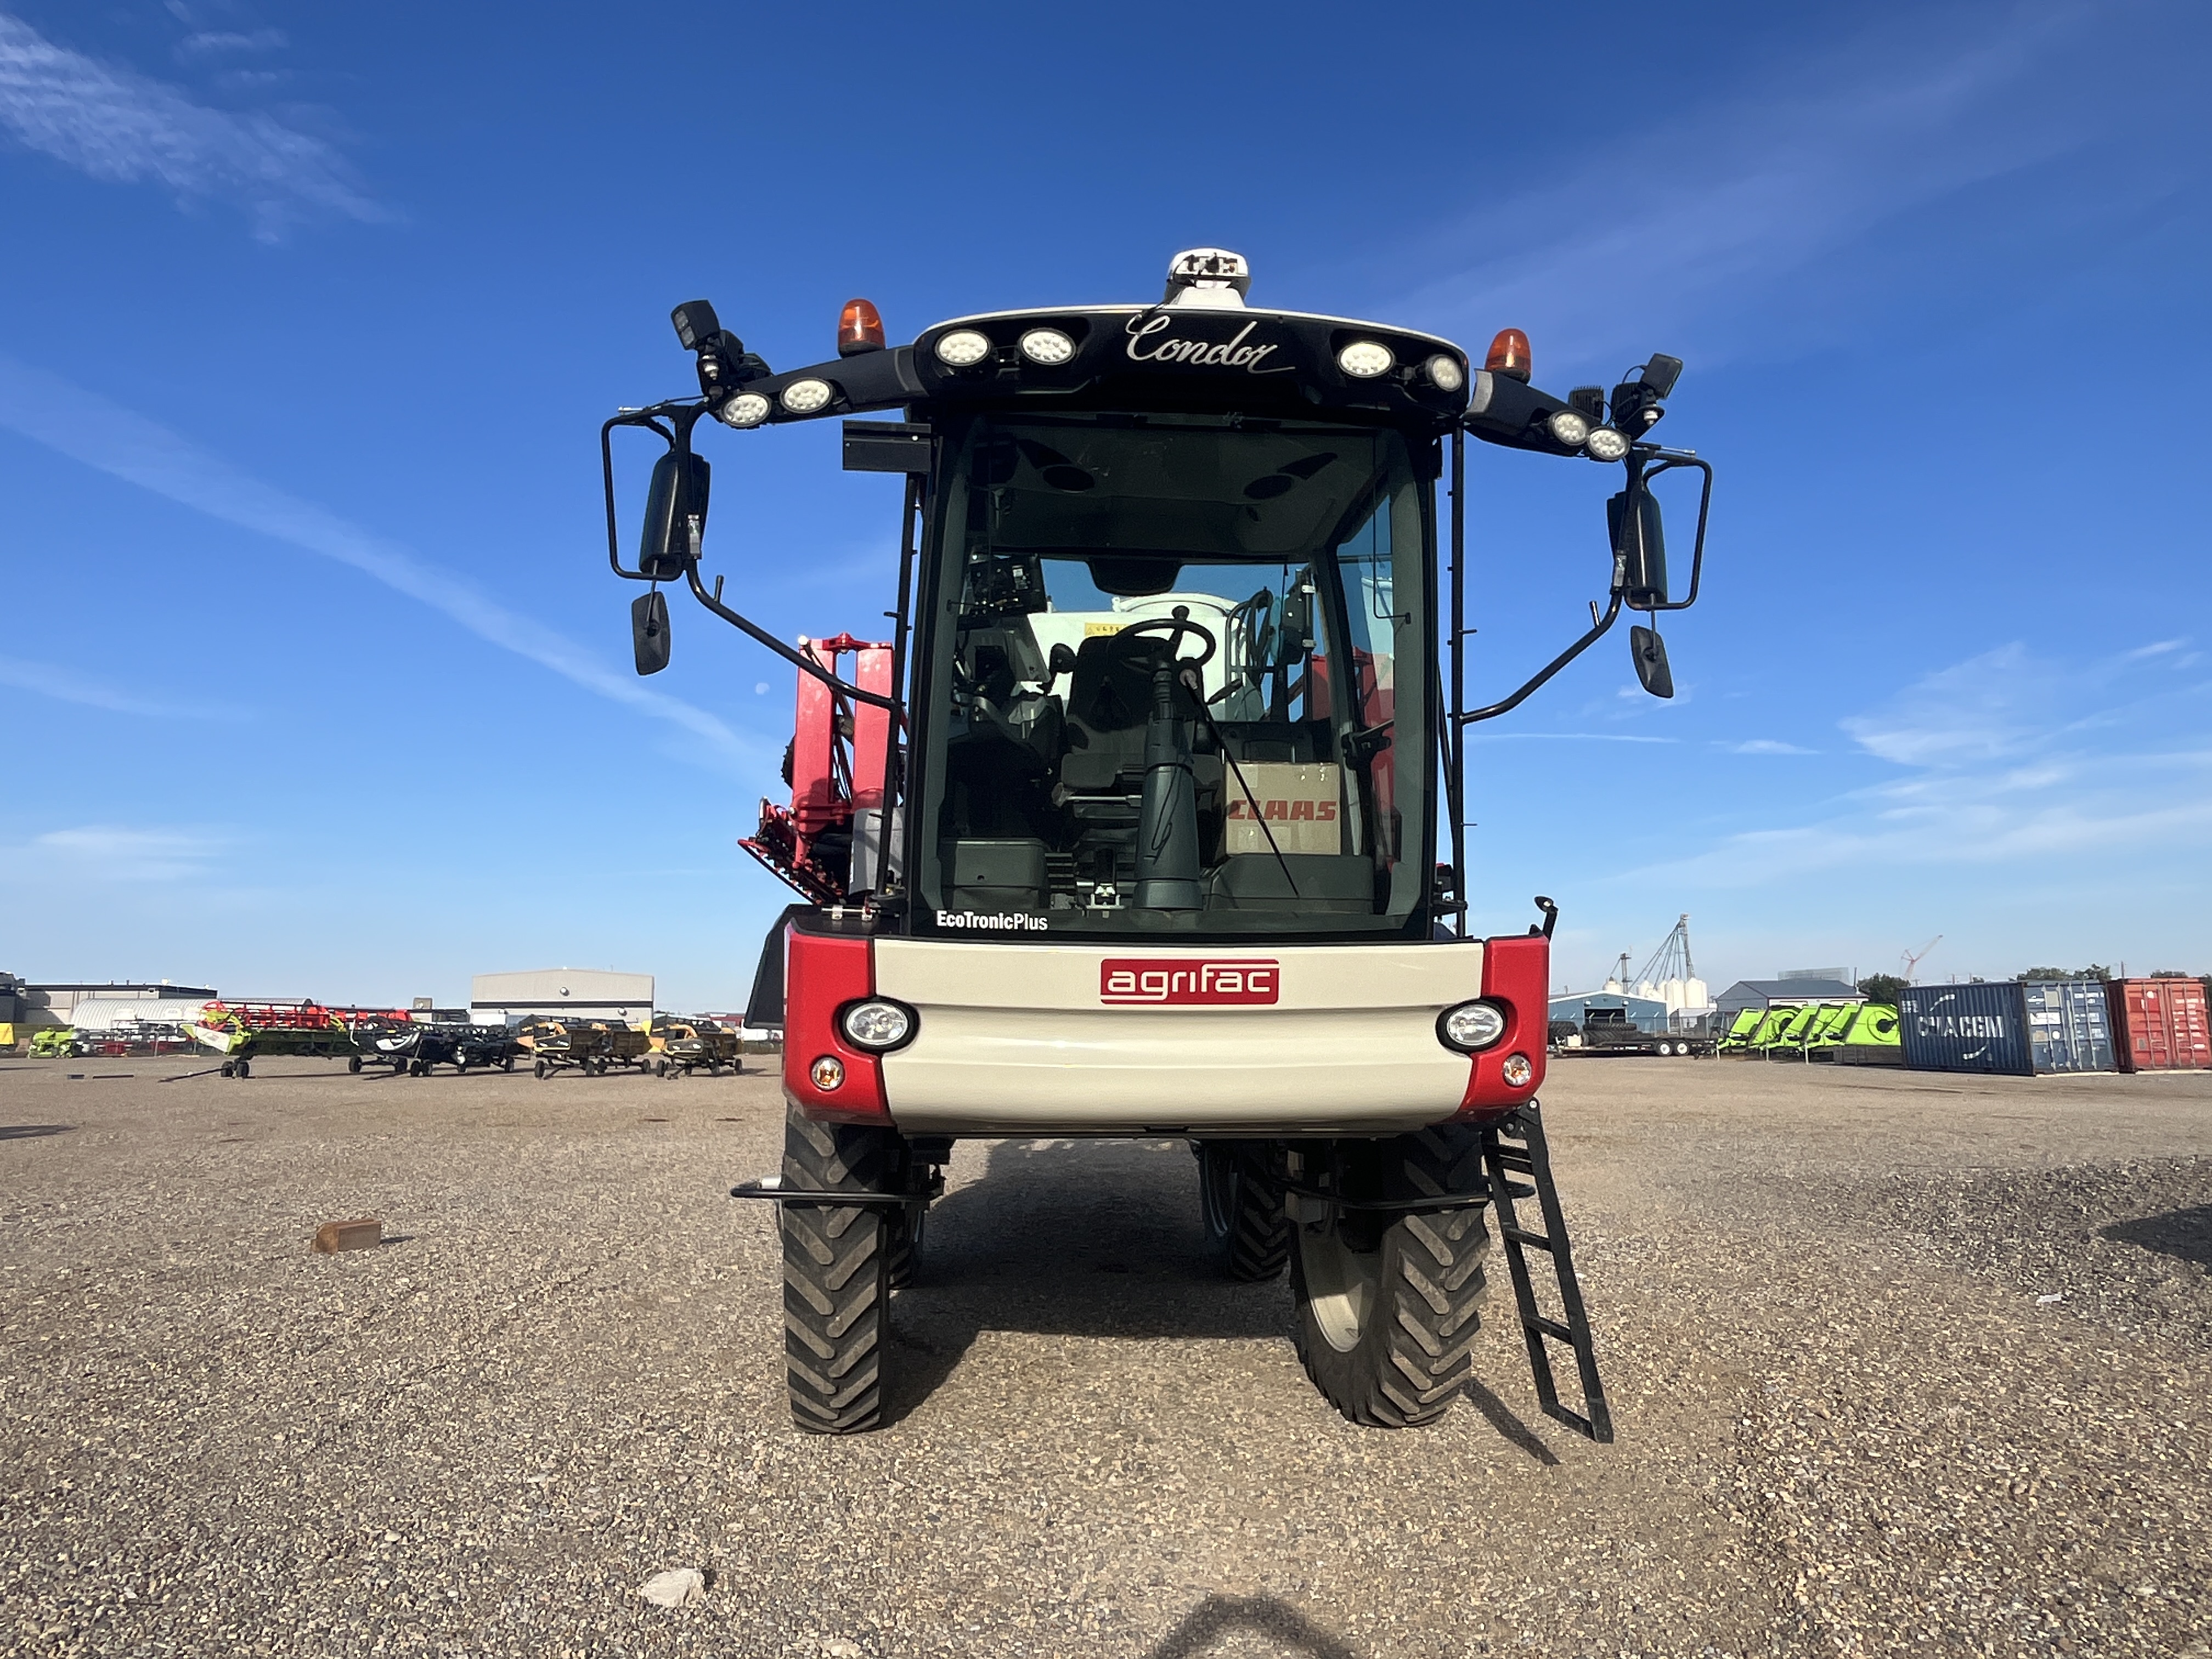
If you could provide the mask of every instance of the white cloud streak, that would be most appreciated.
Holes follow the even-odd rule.
[[[137,717],[187,720],[221,718],[237,712],[215,707],[142,696],[63,666],[0,655],[0,684],[56,701]]]
[[[1438,328],[1478,341],[1507,321],[1531,333],[1544,375],[1618,368],[1661,343],[1708,366],[1741,344],[1746,301],[1862,240],[1870,228],[2078,148],[2099,130],[2085,88],[2069,80],[2063,99],[2023,95],[2023,82],[2048,81],[2069,66],[2093,17],[2080,3],[2044,3],[1995,9],[1972,45],[1931,50],[1929,22],[1917,15],[1817,64],[1771,64],[1757,92],[1613,137],[1585,167],[1510,199],[1489,204],[1417,263],[1451,267],[1451,273],[1396,302]],[[1803,317],[1795,315],[1790,336],[1802,344]]]
[[[197,102],[175,86],[55,45],[21,20],[0,11],[0,127],[25,146],[104,183],[160,183],[183,201],[227,199],[247,210],[259,240],[276,241],[295,223],[328,216],[375,222],[392,216],[362,190],[344,160],[328,143],[262,113],[225,112]],[[281,42],[258,36],[195,36],[215,50],[262,49]]]
[[[1900,768],[1905,775],[1842,796],[1818,822],[1737,833],[1700,855],[1632,872],[1636,879],[1659,878],[1728,889],[1761,885],[1845,868],[1923,866],[1982,872],[2098,853],[2118,854],[2160,848],[2201,848],[2212,831],[2212,747],[2203,741],[2212,686],[2174,676],[2183,661],[2168,650],[2132,651],[2099,663],[2073,665],[2035,659],[2015,642],[1929,674],[1869,713],[1838,722],[1866,757]]]
[[[681,728],[732,761],[752,758],[750,746],[719,719],[695,706],[646,687],[559,633],[502,606],[473,585],[315,506],[264,483],[160,425],[58,378],[0,356],[0,424],[95,469],[222,520],[350,567],[448,617],[469,632],[560,675],[594,694]]]
[[[95,824],[46,831],[13,849],[9,863],[16,874],[40,881],[58,877],[71,882],[167,883],[198,877],[230,847],[229,838],[204,830],[179,828],[148,828]]]

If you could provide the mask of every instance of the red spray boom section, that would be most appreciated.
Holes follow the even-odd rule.
[[[759,830],[738,844],[803,896],[816,903],[842,902],[850,890],[855,813],[882,811],[890,739],[890,713],[876,706],[852,704],[813,675],[798,674],[795,726],[785,775],[793,792],[789,808],[763,799]],[[892,692],[893,647],[841,635],[799,642],[801,651],[835,675],[842,655],[856,658],[848,684],[888,696]]]

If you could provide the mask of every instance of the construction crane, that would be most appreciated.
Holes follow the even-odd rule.
[[[1943,936],[1939,934],[1929,940],[1917,951],[1909,951],[1899,953],[1904,969],[1904,977],[1908,984],[1916,982],[1914,976],[1918,963],[1939,945]]]

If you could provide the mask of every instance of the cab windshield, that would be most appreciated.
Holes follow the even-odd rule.
[[[934,604],[917,621],[929,634],[919,796],[919,894],[925,926],[985,935],[1403,933],[1421,902],[1428,828],[1430,500],[1404,436],[1388,429],[1198,415],[978,418],[959,437],[943,492]]]

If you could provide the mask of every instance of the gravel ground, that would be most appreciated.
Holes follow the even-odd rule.
[[[301,1061],[164,1085],[173,1062],[0,1063],[0,1650],[26,1654],[643,1654],[1263,1656],[2212,1654],[2206,1457],[2212,1449],[2212,1077],[1977,1079],[1711,1061],[1587,1059],[1555,1067],[1547,1115],[1621,1434],[1593,1447],[1541,1416],[1499,1301],[1468,1398],[1434,1430],[1392,1434],[1349,1426],[1310,1392],[1291,1349],[1287,1291],[1218,1282],[1200,1252],[1193,1161],[1180,1144],[963,1144],[932,1222],[924,1281],[896,1301],[892,1422],[875,1436],[834,1443],[796,1435],[784,1417],[773,1218],[720,1194],[776,1162],[781,1103],[769,1079],[353,1078]],[[361,1213],[386,1220],[381,1249],[322,1258],[305,1248],[315,1224]],[[704,1596],[674,1610],[641,1601],[637,1587],[672,1566],[706,1574]]]

